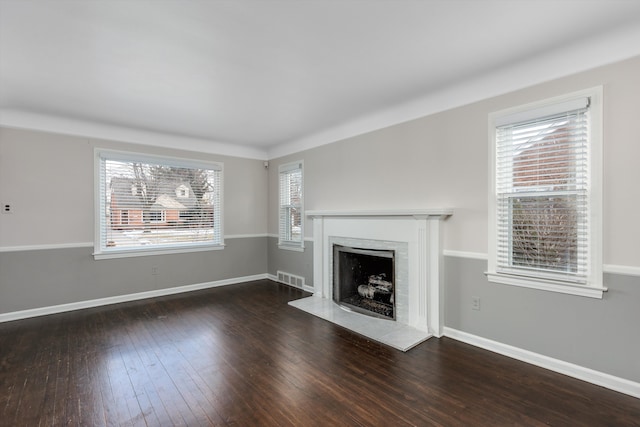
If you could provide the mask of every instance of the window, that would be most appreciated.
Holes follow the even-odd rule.
[[[304,248],[303,217],[303,180],[302,161],[288,164],[281,165],[279,169],[279,244],[281,248],[297,250],[301,250]]]
[[[210,163],[103,150],[96,150],[96,224],[95,259],[128,256],[223,248],[222,218],[222,164]]]
[[[121,213],[121,224],[126,225],[128,225],[129,224],[128,219],[128,211],[126,210],[122,210]]]
[[[151,222],[162,223],[166,222],[166,212],[164,211],[153,210],[149,212],[149,221]]]
[[[176,196],[179,198],[188,198],[189,196],[189,187],[187,187],[187,186],[183,184],[176,188]]]
[[[490,213],[489,281],[594,297],[602,297],[601,222],[602,147],[601,138],[601,110],[602,88],[598,88],[496,113],[490,115],[492,173]]]

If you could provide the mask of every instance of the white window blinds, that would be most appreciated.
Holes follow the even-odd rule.
[[[303,174],[301,161],[280,166],[279,171],[279,244],[301,247],[303,240]]]
[[[99,195],[99,210],[96,253],[109,253],[202,247],[222,244],[222,164],[134,155],[129,153],[100,151],[98,155]]]
[[[498,273],[529,276],[585,284],[589,275],[590,225],[590,193],[589,98],[530,112],[526,115],[512,116],[496,127],[496,163],[495,178],[497,231],[496,268]]]

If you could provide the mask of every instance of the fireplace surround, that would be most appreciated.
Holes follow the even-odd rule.
[[[433,336],[441,337],[443,327],[442,256],[442,221],[453,213],[451,209],[418,209],[414,210],[378,211],[308,211],[307,216],[313,218],[313,247],[314,271],[313,282],[314,296],[290,302],[293,306],[352,330],[356,332],[404,351]],[[333,246],[338,245],[368,250],[394,251],[395,275],[394,279],[395,295],[394,320],[372,317],[360,313],[343,311],[333,300],[334,281]]]

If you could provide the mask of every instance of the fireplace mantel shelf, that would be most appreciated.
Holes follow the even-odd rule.
[[[306,212],[306,216],[315,218],[326,217],[414,217],[418,218],[431,217],[440,217],[443,219],[452,215],[454,210],[450,208],[435,208],[433,209],[412,209],[390,210],[355,210],[351,211],[329,210],[311,210]]]

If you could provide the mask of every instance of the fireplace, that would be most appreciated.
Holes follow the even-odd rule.
[[[395,251],[389,250],[358,248],[333,244],[333,300],[344,308],[364,314],[385,319],[395,320]]]
[[[406,351],[432,336],[442,337],[444,320],[443,316],[441,222],[453,213],[451,209],[416,209],[411,210],[355,211],[308,211],[307,215],[313,218],[313,296],[289,302],[293,306],[370,338],[401,350]],[[377,293],[387,294],[389,303],[393,302],[389,317],[362,313],[360,305],[347,302],[349,310],[343,309],[348,296],[354,297],[360,287],[362,293],[369,293],[375,301],[378,283],[382,287]],[[388,267],[368,267],[368,257],[387,258],[382,263]],[[340,278],[340,270],[347,270],[351,289],[345,290],[341,287],[345,280]],[[341,252],[341,248],[348,248],[344,257],[347,261],[334,260],[334,251]],[[381,289],[390,288],[394,291],[391,295]],[[363,270],[356,274],[352,270]],[[335,276],[340,284],[336,285]]]

